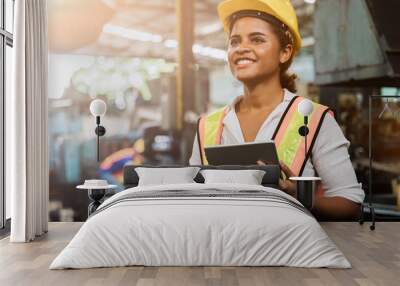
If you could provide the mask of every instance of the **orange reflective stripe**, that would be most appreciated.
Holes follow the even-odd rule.
[[[297,111],[297,108],[298,104],[304,99],[301,97],[297,97],[293,103],[290,107],[290,108],[287,112],[287,113],[280,126],[278,132],[275,137],[274,141],[277,147],[279,146],[291,121],[291,120],[294,116]]]
[[[298,112],[298,105],[304,98],[300,97],[296,97],[290,104],[284,114],[282,120],[278,126],[273,138],[278,152],[279,159],[285,163],[293,172],[296,176],[300,176],[305,166],[306,160],[308,157],[312,148],[313,142],[317,136],[320,124],[328,109],[328,107],[315,103],[313,103],[314,109],[309,118],[309,133],[307,137],[307,154],[304,149],[304,138],[298,134],[298,130],[303,124],[303,117]]]
[[[219,125],[215,140],[215,145],[220,145],[222,140],[223,127],[224,127],[223,121],[225,117],[228,113],[229,112],[229,108],[227,105],[223,111],[223,113],[219,120]]]
[[[203,165],[208,165],[208,162],[206,158],[205,151],[205,147],[213,146],[221,144],[223,129],[224,126],[223,121],[225,117],[228,113],[231,107],[227,106],[222,109],[216,111],[208,115],[202,116],[199,120],[198,127],[198,131],[199,145],[202,162]]]
[[[312,145],[312,141],[316,133],[319,124],[325,112],[329,108],[319,105],[313,112],[308,125],[309,132],[307,136],[307,155],[311,151]],[[297,151],[291,166],[291,170],[297,175],[301,175],[302,168],[305,161],[306,155],[304,147],[305,142],[305,138],[302,136],[300,145]]]
[[[201,116],[200,120],[199,118],[198,129],[198,140],[200,152],[201,160],[202,160],[202,164],[206,165],[205,162],[206,160],[204,148],[205,129],[205,120],[206,120],[205,116]]]

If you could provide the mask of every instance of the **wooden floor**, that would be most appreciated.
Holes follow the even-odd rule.
[[[361,226],[356,223],[331,223],[321,223],[327,233],[344,253],[354,267],[348,270],[328,269],[311,269],[280,267],[134,267],[79,270],[48,270],[49,264],[79,229],[82,223],[50,223],[49,233],[43,237],[29,244],[10,244],[7,237],[0,241],[0,286],[35,285],[69,286],[92,285],[132,285],[143,286],[164,285],[168,286],[191,285],[224,285],[228,286],[241,285],[257,286],[266,285],[381,285],[385,286],[400,285],[400,223],[388,222],[377,223],[377,228],[374,232],[370,231],[368,225]]]

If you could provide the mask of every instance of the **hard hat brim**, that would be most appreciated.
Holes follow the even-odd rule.
[[[228,0],[223,2],[218,5],[218,14],[221,22],[222,22],[225,32],[229,33],[230,24],[229,21],[230,16],[240,11],[245,10],[251,10],[263,12],[269,14],[273,16],[282,22],[286,23],[285,19],[283,19],[277,11],[274,11],[273,7],[262,1],[256,0]],[[295,51],[298,52],[301,47],[301,42],[302,42],[300,34],[288,25],[289,28],[295,38]]]

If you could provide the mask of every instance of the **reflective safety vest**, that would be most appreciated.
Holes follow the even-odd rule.
[[[285,163],[292,171],[297,176],[301,176],[305,167],[307,160],[310,158],[312,149],[325,116],[329,112],[333,117],[333,112],[327,107],[313,102],[314,108],[308,119],[308,124],[309,132],[307,136],[307,156],[305,153],[304,137],[299,134],[299,128],[304,125],[304,117],[298,111],[298,105],[305,98],[295,96],[291,101],[283,114],[277,127],[271,139],[275,142],[279,160]],[[223,121],[230,110],[228,106],[201,117],[198,122],[198,127],[197,134],[201,157],[202,165],[209,165],[204,151],[206,147],[220,145],[224,126]]]

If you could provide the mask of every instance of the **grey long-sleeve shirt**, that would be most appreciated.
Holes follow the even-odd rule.
[[[360,183],[357,182],[357,178],[348,153],[349,141],[345,138],[343,133],[336,121],[332,116],[326,114],[312,151],[312,160],[307,161],[303,174],[305,176],[315,176],[316,172],[321,177],[326,197],[333,197],[338,196],[346,198],[357,203],[363,202],[365,195]],[[280,120],[291,99],[296,95],[285,89],[284,99],[267,118],[259,130],[255,140],[256,142],[270,140]],[[241,98],[239,95],[231,104],[231,109],[224,119],[224,127],[222,135],[221,144],[240,144],[245,142],[238,119],[236,115],[234,106]],[[197,138],[194,139],[192,155],[189,162],[192,165],[200,165],[201,161],[199,148]]]

